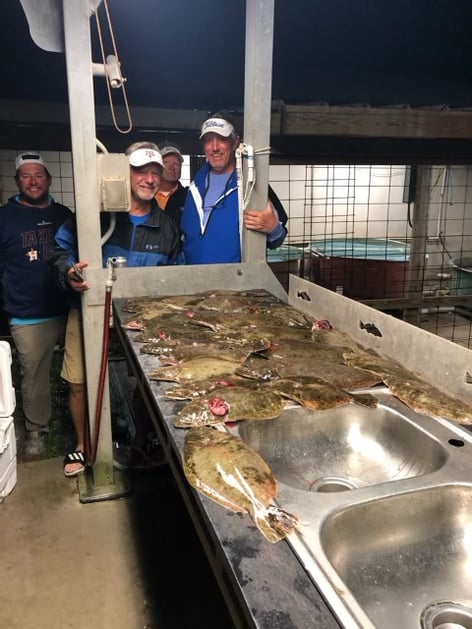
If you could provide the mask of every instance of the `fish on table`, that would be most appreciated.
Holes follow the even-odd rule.
[[[241,386],[230,386],[217,389],[188,403],[176,414],[173,424],[178,428],[189,428],[195,426],[208,426],[225,423],[235,422],[246,419],[259,420],[270,420],[280,416],[286,405],[286,399],[277,391],[266,388],[249,388]]]
[[[348,364],[369,371],[378,376],[389,389],[392,394],[417,413],[437,417],[441,417],[465,425],[472,425],[472,405],[467,404],[431,385],[414,373],[406,369],[401,365],[393,360],[384,358],[372,352],[366,352],[362,354],[346,354],[345,359]]]
[[[200,310],[206,310],[237,313],[244,312],[249,312],[274,306],[279,302],[278,298],[271,296],[265,291],[257,293],[253,291],[246,292],[244,291],[227,291],[211,291],[207,293],[202,297],[192,302],[187,302],[188,307],[194,307]]]
[[[236,513],[247,513],[251,519],[265,538],[272,543],[278,542],[295,530],[298,524],[298,517],[275,506],[273,502],[277,494],[277,483],[270,468],[258,453],[236,436],[210,427],[196,427],[189,430],[186,435],[183,450],[183,471],[190,485],[215,502]]]
[[[248,388],[254,387],[259,385],[260,381],[256,380],[249,380],[245,378],[234,375],[223,378],[210,378],[186,382],[167,388],[164,393],[164,398],[175,400],[190,400],[200,398],[217,389],[234,386],[242,386]]]
[[[303,347],[297,344],[292,346],[288,343],[282,351],[280,346],[276,347],[268,360],[262,360],[256,356],[250,356],[236,368],[235,374],[248,378],[257,378],[267,380],[277,380],[278,378],[293,379],[306,377],[319,378],[328,384],[347,390],[355,390],[373,387],[381,382],[381,378],[370,371],[344,364],[339,357],[337,351],[333,352],[325,349],[316,351],[308,346]]]
[[[146,343],[141,347],[140,352],[159,356],[163,364],[174,364],[196,358],[208,356],[210,358],[217,357],[218,359],[238,361],[242,363],[253,353],[261,353],[270,348],[270,342],[266,339],[257,339],[253,341],[244,343],[232,343],[224,339],[207,338],[209,339],[191,340],[186,343],[172,343],[162,342]]]
[[[122,327],[126,329],[137,330],[143,329],[150,320],[169,314],[176,310],[180,310],[185,308],[185,304],[188,300],[188,295],[184,299],[174,298],[172,302],[167,302],[162,299],[150,298],[151,297],[133,298],[128,299],[122,309]]]
[[[306,408],[314,410],[324,410],[346,405],[356,399],[349,393],[324,381],[320,378],[306,376],[302,376],[297,378],[282,378],[274,380],[269,384],[270,388],[291,400]]]
[[[164,351],[159,354],[160,361],[164,365],[179,365],[194,359],[206,358],[213,359],[216,353],[219,360],[223,360],[232,362],[236,361],[242,363],[246,360],[251,353],[250,349],[238,347],[220,347],[216,350],[214,346],[210,344],[197,343],[195,344],[182,345],[171,350]],[[149,350],[141,349],[142,353],[149,353]]]
[[[246,389],[256,389],[260,391],[266,389],[272,389],[284,397],[306,408],[317,410],[324,410],[354,402],[363,406],[376,407],[378,403],[377,398],[369,393],[358,393],[348,392],[332,385],[318,377],[303,376],[295,378],[281,378],[265,381],[261,379],[251,379],[235,376],[224,378],[191,381],[166,389],[164,398],[175,400],[195,400],[209,394],[217,389],[222,389],[226,387],[242,387]]]
[[[152,319],[143,328],[134,328],[140,330],[134,339],[136,342],[145,343],[151,343],[171,347],[188,343],[201,341],[203,342],[208,341],[211,337],[210,331],[203,328],[197,329],[187,321],[178,321],[174,319],[166,320],[159,317]]]
[[[198,357],[176,365],[162,366],[150,372],[149,377],[151,380],[175,382],[181,383],[199,379],[216,378],[222,378],[233,375],[241,363],[238,361],[227,360],[216,357]]]

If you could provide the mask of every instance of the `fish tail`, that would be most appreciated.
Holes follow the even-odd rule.
[[[267,540],[272,543],[276,543],[283,539],[295,529],[298,524],[298,518],[292,514],[277,507],[273,506],[269,506],[264,513],[255,514],[255,524]]]

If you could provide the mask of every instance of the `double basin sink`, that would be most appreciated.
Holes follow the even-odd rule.
[[[353,404],[321,412],[295,407],[289,408],[276,420],[239,422],[235,428],[239,436],[259,452],[271,468],[279,484],[277,504],[298,516],[300,523],[297,532],[290,535],[288,541],[343,627],[393,629],[472,629],[472,435],[461,427],[447,421],[416,414],[382,388],[373,391],[379,402],[375,409]]]

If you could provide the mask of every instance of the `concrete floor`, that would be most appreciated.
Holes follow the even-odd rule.
[[[95,629],[232,629],[232,623],[168,467],[131,477],[133,491],[128,498],[81,504],[79,498],[77,480],[63,477],[61,457],[17,464],[17,485],[0,505],[0,626],[9,629],[81,629],[86,626]]]

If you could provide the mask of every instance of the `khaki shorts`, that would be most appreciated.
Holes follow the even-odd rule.
[[[72,308],[69,312],[66,328],[64,353],[61,373],[61,377],[69,382],[77,384],[83,384],[85,380],[83,337],[81,311],[76,308]]]

